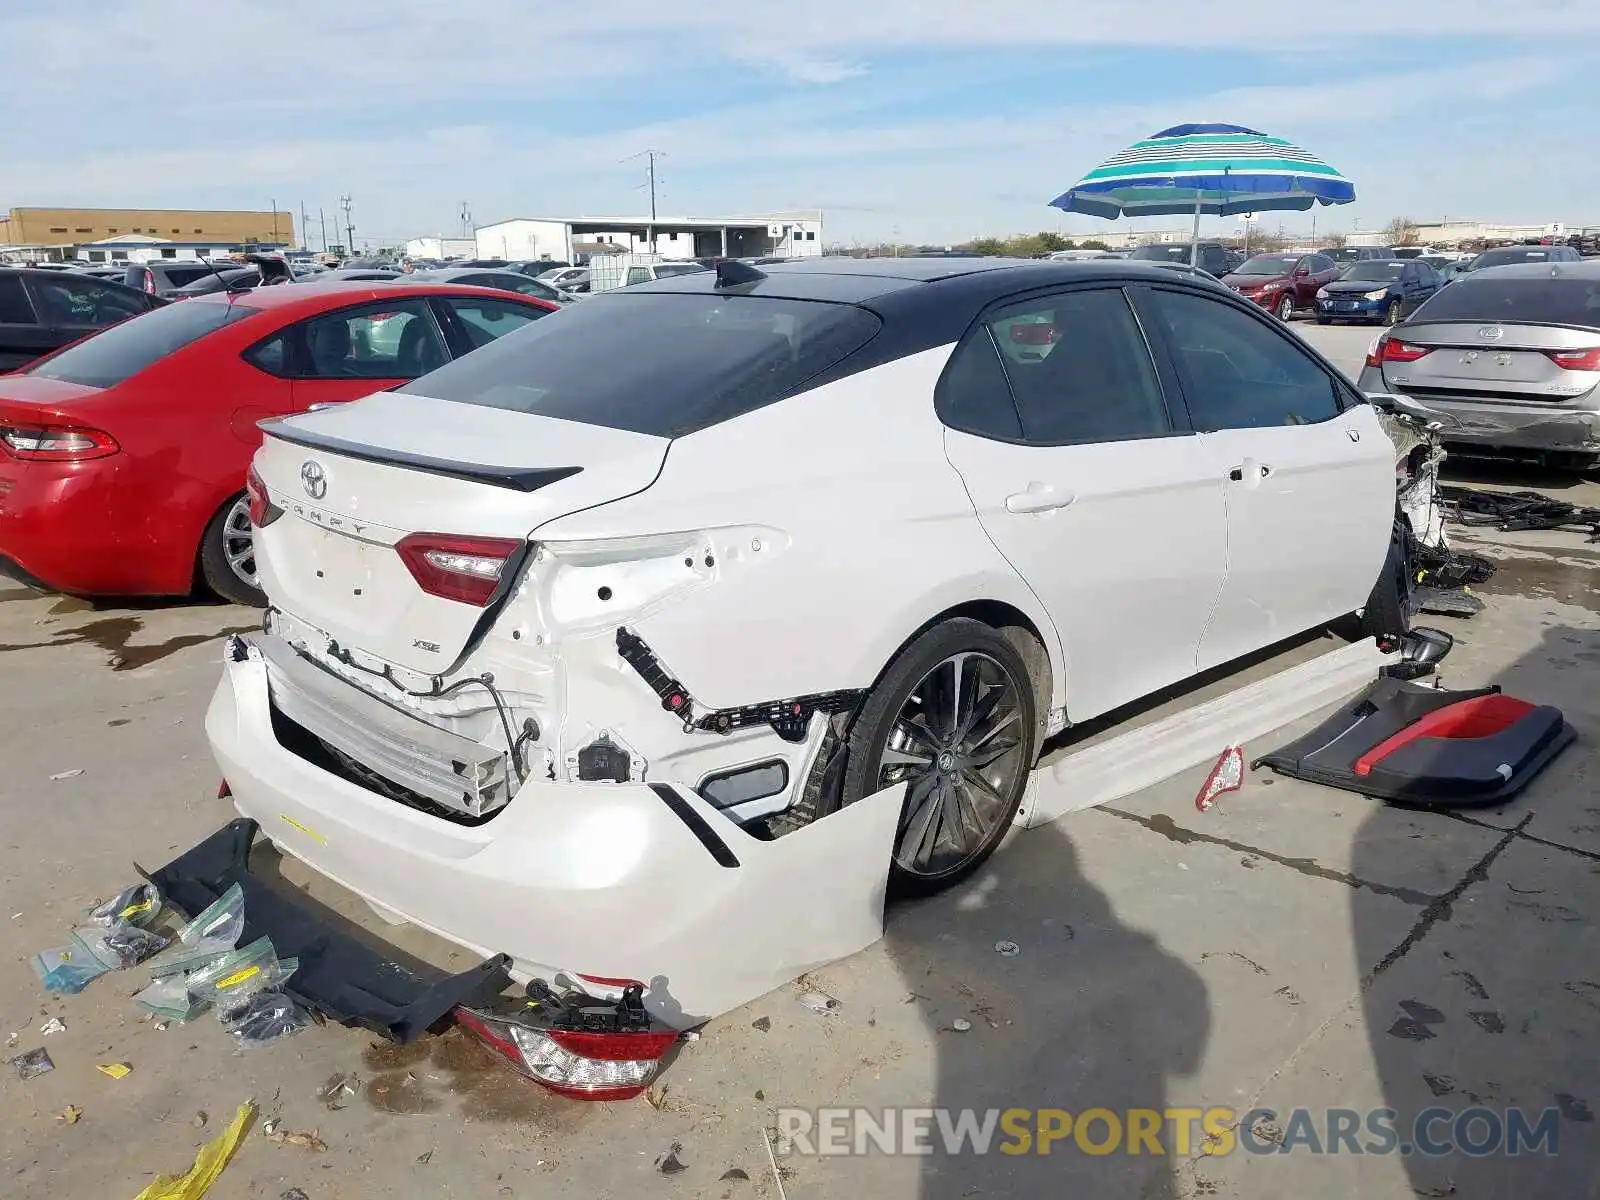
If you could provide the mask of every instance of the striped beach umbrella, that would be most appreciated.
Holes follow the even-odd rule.
[[[1065,211],[1107,218],[1193,214],[1197,259],[1200,215],[1222,216],[1265,211],[1306,211],[1317,205],[1345,204],[1355,200],[1355,186],[1327,163],[1289,142],[1246,127],[1224,124],[1187,124],[1166,129],[1119,152],[1050,203]]]

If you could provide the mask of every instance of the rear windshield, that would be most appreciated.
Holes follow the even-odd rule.
[[[1412,323],[1427,321],[1486,321],[1564,324],[1600,329],[1600,278],[1502,278],[1466,275],[1434,295],[1411,318]]]
[[[1132,260],[1151,261],[1179,261],[1188,262],[1192,253],[1188,246],[1176,245],[1152,245],[1139,247],[1131,252],[1128,257]]]
[[[1529,248],[1507,248],[1485,251],[1472,260],[1472,269],[1478,269],[1494,266],[1523,263],[1537,263],[1552,260],[1551,248],[1541,247]]]
[[[49,379],[98,388],[114,387],[171,353],[222,327],[255,314],[261,310],[241,304],[187,301],[171,304],[108,328],[38,364],[26,373]]]
[[[665,437],[678,437],[772,403],[867,343],[882,324],[874,314],[854,306],[776,298],[620,291],[592,298],[504,337],[397,390],[402,392],[558,418]]]
[[[164,272],[170,285],[175,288],[184,286],[213,274],[212,269],[203,264],[196,264],[178,266],[169,264],[164,267]]]

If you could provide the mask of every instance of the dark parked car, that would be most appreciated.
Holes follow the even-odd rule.
[[[1527,263],[1535,264],[1561,262],[1577,262],[1583,260],[1579,251],[1569,246],[1535,246],[1508,246],[1485,250],[1467,263],[1464,270],[1468,272],[1474,272],[1484,268]]]
[[[1321,252],[1338,264],[1347,265],[1360,261],[1377,260],[1391,260],[1395,257],[1391,247],[1350,247],[1346,246],[1326,250]]]
[[[1322,254],[1271,253],[1254,256],[1223,277],[1223,283],[1263,308],[1273,312],[1282,320],[1289,321],[1295,311],[1315,312],[1317,290],[1339,278],[1340,267]]]
[[[1156,245],[1142,246],[1132,251],[1127,257],[1132,261],[1144,261],[1177,268],[1187,267],[1191,264],[1192,246],[1186,242]],[[1200,269],[1220,279],[1230,273],[1243,261],[1242,256],[1219,243],[1200,243],[1198,265]]]
[[[162,260],[131,264],[126,267],[122,282],[127,286],[155,295],[169,296],[213,275],[213,268],[220,270],[235,267],[231,259],[216,260],[211,264],[195,260]]]
[[[337,282],[401,280],[408,277],[397,270],[390,268],[340,268],[307,275],[296,280],[301,283],[322,283]]]
[[[1324,325],[1339,321],[1377,322],[1394,326],[1433,296],[1444,285],[1437,271],[1426,263],[1416,260],[1361,261],[1347,267],[1339,278],[1317,292],[1316,317],[1318,324]]]
[[[537,260],[526,260],[508,263],[504,268],[535,278],[554,270],[569,268],[573,265],[565,260],[543,259]]]
[[[1365,392],[1403,393],[1442,424],[1445,444],[1536,454],[1553,465],[1582,470],[1600,465],[1600,261],[1524,263],[1473,271],[1445,289],[1400,327],[1386,331],[1369,353],[1359,382]]]
[[[408,281],[436,283],[446,283],[493,288],[559,304],[569,303],[572,295],[548,283],[509,269],[487,269],[455,267],[429,271],[416,271],[405,277]]]
[[[164,305],[166,301],[117,283],[91,278],[72,272],[0,267],[0,373],[13,371],[54,350],[105,327]]]

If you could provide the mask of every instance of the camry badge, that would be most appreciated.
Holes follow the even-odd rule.
[[[327,493],[327,484],[325,471],[321,464],[313,460],[307,460],[301,465],[300,476],[305,493],[314,500],[321,500]]]

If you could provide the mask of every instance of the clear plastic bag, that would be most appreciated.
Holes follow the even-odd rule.
[[[170,938],[126,922],[117,922],[108,927],[90,926],[81,927],[73,931],[73,939],[84,951],[108,970],[121,970],[141,963],[167,946]]]
[[[72,945],[44,950],[31,957],[30,964],[47,991],[58,994],[75,994],[82,991],[88,983],[112,969],[102,963],[75,941]]]
[[[109,928],[122,924],[143,927],[152,923],[161,911],[163,901],[155,884],[146,882],[125,889],[109,900],[92,909],[88,916],[93,924]]]
[[[188,1022],[204,1010],[204,1006],[191,997],[184,978],[176,975],[157,980],[135,995],[134,999],[141,1007],[161,1018]]]
[[[244,929],[244,899],[241,886],[235,883],[216,901],[178,931],[175,944],[150,963],[153,978],[159,978],[194,971],[225,955],[236,947]]]
[[[224,1030],[241,1045],[247,1047],[267,1043],[299,1032],[311,1024],[310,1016],[290,997],[278,988],[263,988],[243,997],[232,998],[218,1008],[219,1020]]]
[[[190,993],[202,1004],[226,1003],[234,998],[247,996],[259,990],[275,987],[284,980],[298,963],[289,959],[287,972],[278,959],[270,938],[263,937],[245,946],[222,955],[189,975],[185,982]]]

